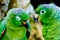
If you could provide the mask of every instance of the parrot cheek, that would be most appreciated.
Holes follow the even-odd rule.
[[[43,21],[43,18],[39,17],[39,19],[42,25],[43,23],[44,25],[44,22],[45,18]]]

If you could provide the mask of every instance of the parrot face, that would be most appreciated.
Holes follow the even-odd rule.
[[[38,6],[38,8],[36,10],[37,15],[38,14],[40,19],[43,24],[47,24],[49,21],[52,14],[53,9],[52,8],[48,8],[51,6],[51,3],[50,6],[48,5],[50,4],[45,4]]]
[[[8,19],[14,24],[18,26],[20,26],[23,22],[28,20],[29,16],[28,15],[23,9],[18,8],[14,8],[10,10],[9,11],[7,14],[7,15],[9,18]]]

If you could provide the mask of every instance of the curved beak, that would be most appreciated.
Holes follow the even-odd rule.
[[[39,18],[38,14],[35,14],[34,18],[34,22],[38,22],[38,18]]]
[[[30,23],[27,21],[23,21],[22,23],[24,27],[26,27],[27,30],[30,26]]]
[[[26,29],[27,29],[27,34],[26,32],[27,38],[29,38],[30,34],[30,29],[31,31],[30,27],[30,23],[27,21],[23,21],[23,24]]]
[[[22,22],[23,26],[29,25],[27,23],[27,22],[28,21],[24,21]]]

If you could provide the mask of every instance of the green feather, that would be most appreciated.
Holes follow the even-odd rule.
[[[60,40],[60,8],[54,4],[43,4],[39,6],[38,7],[36,10],[37,15],[38,14],[43,26],[43,32],[42,30],[43,34],[43,35],[45,39],[46,40]],[[41,11],[42,9],[43,11],[44,12]]]
[[[28,40],[26,33],[27,33],[27,29],[25,28],[25,26],[22,25],[22,23],[24,20],[28,21],[29,16],[28,13],[22,9],[19,8],[13,8],[13,9],[11,9],[8,11],[6,18],[2,22],[0,26],[0,35],[2,35],[2,31],[3,31],[3,29],[5,29],[6,31],[1,39],[1,40]],[[4,28],[2,29],[2,28]],[[2,29],[2,31],[1,30]]]

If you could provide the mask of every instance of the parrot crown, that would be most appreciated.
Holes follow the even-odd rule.
[[[27,20],[29,17],[28,13],[24,10],[21,8],[12,8],[14,9],[10,9],[7,15],[7,16],[14,15],[15,15],[17,20]]]

